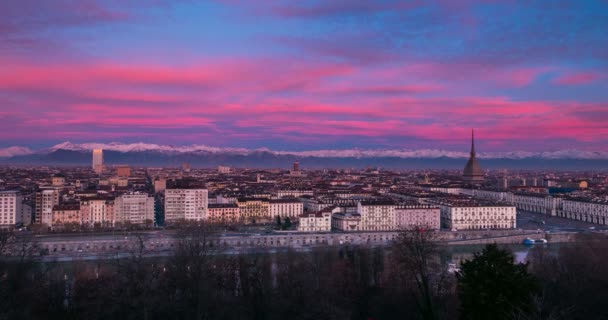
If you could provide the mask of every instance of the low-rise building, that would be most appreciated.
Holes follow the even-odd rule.
[[[397,228],[395,212],[395,203],[389,200],[367,200],[365,201],[360,201],[357,208],[357,212],[361,217],[360,230],[367,231],[381,231],[396,230]]]
[[[313,190],[302,190],[294,189],[292,190],[278,190],[277,192],[277,196],[279,199],[285,197],[294,197],[309,196],[313,196]]]
[[[339,208],[334,207],[332,208],[327,208],[321,211],[317,212],[305,213],[299,216],[299,220],[298,231],[305,232],[327,232],[331,231],[332,225],[332,213],[339,212]]]
[[[114,209],[114,199],[110,198],[103,198],[100,197],[96,198],[81,199],[80,206],[82,217],[82,224],[89,227],[101,226],[106,227],[113,227],[115,222]]]
[[[570,219],[583,221],[603,225],[608,225],[608,203],[605,199],[599,200],[601,199],[575,198],[571,198],[569,199],[564,199],[562,203],[562,210],[557,215]]]
[[[68,224],[82,225],[82,217],[80,207],[80,203],[68,203],[66,204],[57,205],[53,207],[53,227],[57,227],[64,226]]]
[[[559,210],[562,206],[562,198],[549,196],[548,194],[536,193],[516,193],[512,195],[512,202],[516,207],[518,209],[531,212],[555,216]]]
[[[437,230],[441,228],[440,210],[438,206],[427,205],[416,203],[411,203],[401,204],[395,207],[396,224],[398,229],[408,229],[416,227],[424,227],[424,228]]]
[[[303,214],[304,210],[304,204],[296,199],[271,199],[269,202],[270,218],[274,219],[278,216],[282,218],[286,217],[295,218]]]
[[[234,203],[222,203],[220,204],[208,204],[208,220],[210,223],[233,224],[241,222],[240,211],[238,205]]]
[[[266,198],[239,198],[236,203],[239,209],[240,216],[242,221],[246,223],[258,223],[269,222],[271,221],[270,212],[270,201]]]
[[[441,214],[441,224],[443,228],[454,230],[502,229],[512,229],[516,228],[516,207],[511,205],[477,200],[466,196],[450,196],[442,198],[437,198],[433,200],[433,204],[439,206]]]
[[[332,228],[336,230],[343,231],[359,231],[361,223],[361,216],[356,213],[346,213],[340,212],[332,214]]]

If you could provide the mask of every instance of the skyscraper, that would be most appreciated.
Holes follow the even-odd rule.
[[[475,145],[474,138],[474,132],[472,129],[471,148],[470,157],[464,169],[463,173],[463,177],[464,181],[472,183],[479,183],[485,180],[483,171],[476,157]]]
[[[103,158],[103,150],[101,149],[94,149],[93,151],[93,155],[92,166],[95,173],[100,174],[103,172],[103,167],[104,163]]]

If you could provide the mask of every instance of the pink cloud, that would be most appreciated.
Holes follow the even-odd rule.
[[[596,81],[600,79],[601,75],[597,73],[593,72],[578,72],[576,73],[567,73],[557,77],[554,81],[555,84],[564,85],[581,85],[591,83]]]
[[[468,68],[462,65],[422,64],[407,66],[399,70],[389,68],[373,68],[330,62],[231,58],[218,60],[204,60],[191,65],[169,67],[152,63],[128,65],[110,62],[94,63],[37,64],[19,60],[1,60],[6,67],[0,75],[0,103],[0,119],[5,125],[2,131],[4,139],[60,139],[71,140],[75,137],[92,141],[119,137],[161,139],[182,143],[206,143],[208,139],[229,144],[235,141],[259,141],[278,140],[314,144],[347,139],[400,147],[406,140],[439,141],[443,144],[459,143],[473,126],[494,146],[504,146],[507,142],[550,139],[574,139],[595,143],[600,135],[608,134],[604,121],[608,116],[608,111],[599,104],[588,103],[543,101],[518,101],[505,96],[451,95],[448,90],[459,89],[459,78],[464,77],[482,82],[506,83],[507,88],[529,84],[547,68],[498,69],[493,67],[480,73],[464,74]]]

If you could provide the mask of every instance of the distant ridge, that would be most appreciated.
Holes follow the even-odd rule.
[[[468,153],[429,149],[417,150],[393,150],[389,149],[367,150],[354,149],[342,150],[291,151],[275,151],[265,148],[256,149],[211,147],[203,145],[177,146],[137,143],[130,144],[118,143],[89,143],[77,144],[65,142],[46,149],[34,151],[27,148],[15,147],[0,150],[0,164],[72,166],[88,166],[91,162],[91,150],[98,148],[104,149],[104,157],[107,164],[127,164],[145,166],[178,166],[185,161],[196,167],[214,167],[218,165],[225,165],[237,167],[266,168],[287,168],[296,160],[300,160],[303,168],[363,168],[369,166],[376,166],[393,169],[443,168],[448,169],[461,169],[467,161]],[[477,153],[484,168],[529,169],[561,169],[588,170],[608,169],[608,152],[597,152],[570,150],[549,152],[527,152]]]
[[[384,157],[407,158],[440,158],[445,157],[450,158],[465,159],[470,156],[466,150],[461,152],[436,149],[421,149],[417,150],[397,149],[355,149],[333,150],[293,151],[278,151],[265,148],[252,149],[240,148],[216,147],[204,145],[178,146],[141,143],[132,143],[128,144],[115,142],[109,143],[87,143],[77,144],[69,142],[65,142],[46,149],[35,151],[25,147],[12,147],[0,150],[0,157],[8,157],[38,153],[48,153],[61,150],[86,152],[95,149],[100,149],[125,153],[134,152],[154,152],[170,154],[207,153],[215,154],[248,155],[255,153],[265,152],[276,155],[291,155],[299,157],[344,158],[380,158]],[[479,159],[527,159],[531,158],[550,159],[576,159],[599,160],[608,160],[608,151],[559,150],[561,151],[535,152],[524,151],[502,152],[482,152],[476,154]]]

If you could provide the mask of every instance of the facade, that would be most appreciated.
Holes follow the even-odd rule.
[[[231,172],[231,168],[227,166],[218,166],[218,173],[223,174],[229,174]]]
[[[482,183],[485,179],[483,171],[476,157],[476,154],[474,140],[474,131],[472,131],[471,142],[471,148],[470,157],[463,171],[463,178],[465,182],[472,183]]]
[[[120,177],[126,178],[130,177],[131,173],[131,170],[129,166],[127,165],[119,165],[121,166],[117,166],[117,176]]]
[[[512,199],[511,203],[515,205],[518,209],[531,212],[549,215],[553,216],[557,215],[558,210],[562,207],[562,198],[558,197],[552,197],[546,194],[534,193],[529,193],[527,194],[512,194]]]
[[[154,221],[154,198],[142,193],[133,193],[129,194],[124,194],[116,198],[115,203],[115,222],[124,224],[127,223],[141,225],[152,225]]]
[[[355,199],[349,199],[333,197],[331,198],[323,198],[319,199],[307,197],[300,198],[303,202],[305,210],[314,212],[316,211],[320,211],[328,207],[337,206],[343,208],[355,208],[352,213],[355,213],[359,200]]]
[[[343,231],[358,231],[362,229],[360,229],[361,223],[361,215],[354,213],[334,213],[332,217],[332,228],[336,230]]]
[[[57,174],[52,177],[52,186],[59,187],[60,187],[64,186],[65,182],[65,176],[61,174]]]
[[[298,200],[292,199],[280,199],[276,200],[270,200],[269,202],[270,218],[274,220],[277,216],[294,218],[300,216],[304,211],[304,204]]]
[[[280,198],[289,197],[294,197],[309,196],[313,196],[314,193],[313,190],[301,190],[295,189],[293,190],[278,190],[277,192],[277,196],[280,200]]]
[[[37,192],[35,196],[35,222],[38,224],[45,224],[48,226],[52,226],[52,219],[53,207],[59,204],[59,191],[55,189],[45,189]]]
[[[226,203],[224,204],[209,204],[208,209],[208,222],[212,223],[233,224],[241,222],[239,206],[234,203]]]
[[[103,173],[104,164],[103,155],[103,150],[101,149],[94,149],[93,152],[92,167],[95,173],[99,174]]]
[[[434,204],[439,206],[441,214],[441,223],[442,227],[452,230],[469,230],[492,229],[516,229],[516,207],[506,204],[504,205],[492,203],[481,203],[473,199],[466,197],[451,197],[449,198],[441,198],[433,200]]]
[[[100,226],[107,227],[113,227],[115,223],[114,204],[114,199],[104,198],[90,198],[81,200],[80,204],[82,219],[82,225],[90,227]]]
[[[28,225],[32,223],[32,215],[34,210],[32,209],[32,205],[28,203],[23,203],[21,207],[21,220],[24,225]]]
[[[608,201],[604,200],[599,200],[595,201],[587,199],[578,199],[564,199],[562,203],[562,209],[557,215],[570,219],[583,221],[603,225],[608,225]]]
[[[53,207],[53,214],[52,223],[53,227],[62,226],[67,224],[71,224],[82,225],[82,217],[79,202],[74,204],[67,204],[57,205]]]
[[[239,198],[236,203],[239,208],[241,218],[244,223],[249,223],[271,222],[270,211],[270,203],[268,199],[262,198]]]
[[[562,217],[575,220],[579,220],[602,225],[608,224],[608,202],[602,199],[578,198],[563,198],[563,196],[551,196],[545,193],[516,193],[501,191],[467,189],[463,189],[463,193],[479,198],[496,201],[502,201],[514,205],[517,209],[542,214]]]
[[[407,229],[417,227],[421,227],[436,230],[440,229],[441,226],[440,211],[439,207],[435,206],[419,204],[407,204],[405,205],[400,205],[395,208],[396,224],[398,229]]]
[[[493,201],[500,202],[507,202],[512,203],[512,195],[510,192],[502,191],[491,190],[475,189],[461,189],[460,193],[477,198]]]
[[[155,193],[164,192],[166,189],[166,179],[155,179],[154,182],[154,189]]]
[[[183,188],[181,189],[165,189],[165,222],[190,221],[198,221],[205,220],[207,216],[208,202],[208,189]]]
[[[382,200],[378,201],[369,200],[371,201],[362,201],[358,203],[357,211],[361,218],[360,230],[365,231],[384,231],[397,229],[395,210],[396,205],[391,201]]]
[[[0,227],[12,227],[18,224],[23,223],[25,224],[22,214],[22,201],[23,203],[22,195],[17,191],[0,191]]]
[[[305,213],[299,216],[299,220],[298,231],[303,232],[330,232],[332,227],[332,212],[339,212],[339,208],[332,207],[334,208],[327,208],[319,212],[309,213]]]

